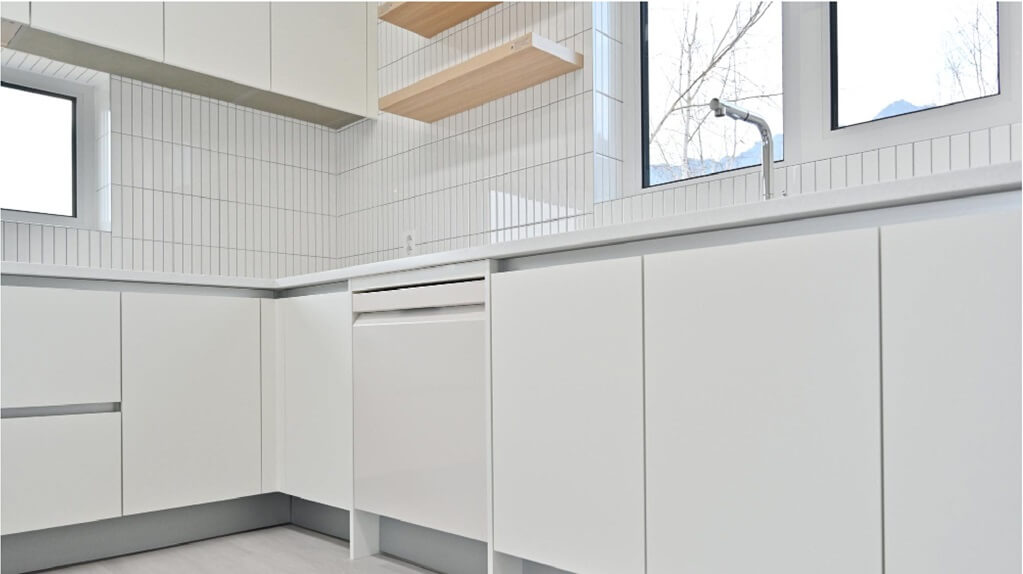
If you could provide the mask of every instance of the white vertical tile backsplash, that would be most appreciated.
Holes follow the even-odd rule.
[[[317,271],[337,267],[338,261],[324,246],[329,241],[330,197],[336,194],[337,175],[333,172],[336,132],[323,127],[125,78],[110,78],[111,131],[100,136],[109,139],[110,175],[99,183],[110,186],[110,232],[48,226],[25,226],[5,221],[5,260],[151,271],[260,277]]]
[[[609,46],[621,43],[608,34],[594,32],[595,15],[607,13],[609,22],[620,9],[577,3],[503,3],[429,40],[381,21],[378,28],[379,90],[382,96],[531,31],[583,53],[585,68],[428,125],[383,112],[377,121],[362,121],[339,131],[337,143],[338,190],[336,235],[332,237],[341,266],[399,257],[405,231],[414,233],[418,254],[563,232],[591,225],[595,195],[621,193],[617,178],[621,170],[606,165],[601,159],[620,161],[620,113],[612,96],[620,91],[609,73],[593,73],[621,50]],[[595,179],[604,185],[596,191],[592,186]],[[601,93],[595,92],[595,83],[600,82]]]

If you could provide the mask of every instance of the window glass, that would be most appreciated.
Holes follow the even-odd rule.
[[[0,197],[0,208],[14,210],[68,216],[75,216],[74,170],[74,98],[45,93],[4,83],[0,89]]]
[[[774,132],[774,152],[776,161],[783,157],[782,76],[782,19],[780,2],[713,2],[677,1],[644,3],[646,33],[643,58],[646,67],[644,95],[646,185],[654,185],[761,164],[761,144],[759,132],[753,125],[715,116],[706,105],[714,98],[734,103],[766,119]]]
[[[832,3],[832,84],[833,96],[832,127],[836,128],[996,94],[999,90],[998,63],[997,3],[945,2],[923,3],[888,2],[881,11],[876,4],[854,2]]]

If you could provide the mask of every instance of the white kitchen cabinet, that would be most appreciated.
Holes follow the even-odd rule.
[[[283,374],[280,370],[279,350],[282,342],[279,326],[277,299],[260,299],[260,324],[261,370],[260,374],[261,392],[261,463],[262,472],[261,492],[266,493],[281,491],[281,477],[284,454],[284,403]]]
[[[987,214],[883,227],[881,233],[884,412],[884,461],[886,570],[889,574],[1016,573],[1020,571],[1021,395],[1021,286],[1020,211]]]
[[[492,279],[492,353],[494,544],[496,551],[576,572],[618,574],[644,571],[643,370],[642,266],[639,257],[496,274]]]
[[[368,4],[363,2],[289,2],[273,4],[271,8],[272,68],[271,89],[275,92],[328,107],[365,115],[368,109],[367,72],[367,18]]]
[[[878,243],[876,228],[772,240],[654,255],[645,258],[647,541],[649,574],[748,574],[880,574],[882,565],[880,373]]]
[[[24,2],[4,1],[0,3],[0,16],[1,18],[24,24],[30,24],[30,2]]]
[[[478,297],[473,305],[405,310],[380,308],[381,300],[373,297],[376,311],[359,313],[353,329],[355,475],[354,502],[356,509],[479,540],[487,540],[486,375],[486,318],[483,309],[483,281],[476,281]],[[466,285],[466,283],[385,291],[388,300],[398,306],[421,303],[423,292],[436,294],[437,305],[445,299],[445,290]],[[364,309],[357,293],[352,306]]]
[[[0,494],[3,510],[0,530],[3,535],[117,517],[121,515],[121,453],[120,412],[11,418],[0,421],[2,485]]]
[[[283,435],[282,490],[291,495],[336,507],[352,509],[352,395],[351,362],[351,299],[349,293],[330,293],[281,299],[277,300],[281,347],[277,358],[281,362],[284,404]]]
[[[253,298],[142,293],[123,293],[123,446],[124,514],[131,514],[228,499],[259,493],[261,481],[260,444],[260,342],[259,301]]]
[[[31,27],[91,44],[131,54],[155,61],[162,61],[164,57],[164,4],[160,2],[31,2]],[[173,4],[167,3],[168,11]]]
[[[0,363],[0,403],[4,408],[115,402],[120,401],[120,294],[116,292],[11,286],[3,286],[0,291],[0,345],[3,359]]]
[[[166,42],[165,62],[171,65],[225,79],[245,85],[266,90],[270,90],[270,4],[266,2],[169,2],[165,4]]]

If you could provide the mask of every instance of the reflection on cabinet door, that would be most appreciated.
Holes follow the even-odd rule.
[[[1021,228],[1019,211],[883,227],[881,233],[883,329],[885,522],[886,571],[890,574],[1017,573],[1021,571],[1021,439],[1021,331]]]
[[[283,369],[284,397],[282,491],[295,496],[339,508],[352,509],[352,397],[351,374],[351,297],[349,293],[329,293],[276,300],[280,312],[279,327],[282,331],[280,359]]]
[[[124,514],[131,514],[228,499],[259,493],[261,484],[259,300],[252,298],[140,293],[123,293],[123,440]]]
[[[576,572],[614,574],[644,572],[643,457],[642,272],[639,257],[494,274],[492,292],[494,542],[496,551]]]
[[[120,294],[116,292],[11,286],[2,286],[0,301],[0,346],[3,350],[0,365],[0,379],[2,383],[0,402],[4,408],[115,402],[120,402]]]
[[[878,263],[877,229],[867,229],[661,254],[645,257],[647,502],[648,573],[652,574],[822,574],[879,574],[882,566]]]
[[[4,419],[0,424],[2,462],[2,534],[6,534],[86,522],[115,517],[121,515],[121,456],[120,413],[106,413],[31,417]]]

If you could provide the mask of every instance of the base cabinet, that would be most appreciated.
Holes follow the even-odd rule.
[[[352,394],[351,371],[351,296],[347,293],[329,293],[276,300],[281,340],[278,358],[281,366],[283,390],[283,459],[281,467],[282,490],[290,495],[339,508],[352,509]]]
[[[0,533],[7,534],[112,518],[121,515],[121,428],[120,413],[105,413],[11,418],[0,421],[0,471],[2,483],[2,512]]]
[[[880,379],[877,229],[866,229],[653,255],[645,258],[647,541],[649,574],[819,574],[880,574],[882,568]]]
[[[644,571],[643,446],[642,267],[639,257],[496,274],[492,279],[493,496],[494,548],[499,552],[575,572],[618,574]]]
[[[885,538],[887,574],[1018,573],[1021,569],[1021,407],[1021,226],[1019,210],[884,227],[881,231],[884,421]]]
[[[123,446],[124,514],[132,514],[228,499],[261,492],[260,374],[260,349],[259,300],[251,298],[140,293],[122,293],[123,350]]]

